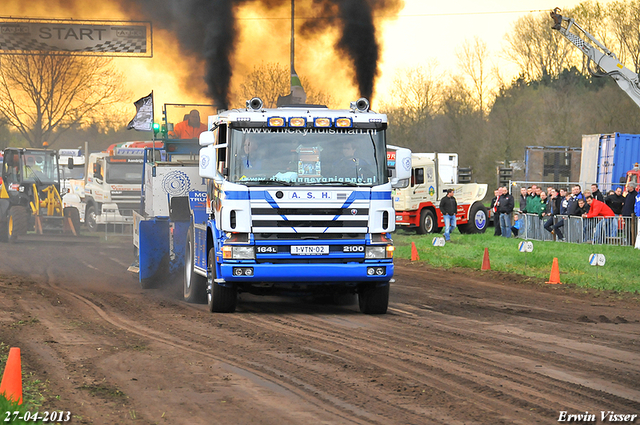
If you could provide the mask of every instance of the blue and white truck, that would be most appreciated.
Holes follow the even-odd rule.
[[[211,312],[235,312],[238,294],[243,292],[262,295],[326,295],[357,294],[361,313],[386,314],[394,267],[393,262],[394,249],[391,234],[395,229],[395,215],[391,197],[392,188],[407,185],[411,171],[411,150],[397,147],[394,164],[387,164],[387,115],[370,112],[368,100],[362,98],[345,110],[331,110],[323,106],[303,105],[265,109],[259,98],[249,100],[245,109],[234,109],[209,117],[209,131],[200,134],[199,174],[207,181],[206,193],[191,192],[189,199],[191,221],[185,249],[184,298],[191,302],[207,302]]]

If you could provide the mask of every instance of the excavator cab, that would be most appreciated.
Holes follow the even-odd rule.
[[[64,216],[70,216],[72,221],[79,224],[79,217],[75,220],[71,211],[63,211],[62,201],[60,195],[60,178],[57,152],[49,149],[7,148],[4,152],[4,162],[2,166],[2,179],[9,206],[0,218],[0,242],[15,242],[19,236],[24,235],[30,230],[36,230],[39,234],[46,230],[61,230],[65,227]]]

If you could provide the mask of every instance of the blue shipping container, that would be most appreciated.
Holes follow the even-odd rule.
[[[615,133],[613,134],[604,134],[600,136],[600,147],[599,145],[597,180],[600,186],[605,190],[611,187],[615,187],[620,184],[621,177],[626,181],[626,173],[634,167],[634,164],[640,162],[640,134],[633,134]]]

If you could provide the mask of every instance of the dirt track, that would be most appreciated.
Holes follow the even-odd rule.
[[[599,424],[601,411],[640,415],[640,303],[634,298],[619,299],[615,294],[587,294],[573,288],[547,285],[493,272],[442,271],[398,260],[389,313],[383,316],[360,315],[356,306],[334,306],[289,299],[243,296],[235,315],[210,314],[204,305],[182,303],[179,286],[143,291],[127,268],[133,258],[130,243],[95,243],[65,239],[61,241],[26,241],[13,245],[0,244],[0,341],[21,348],[24,367],[35,372],[60,399],[49,399],[42,410],[70,410],[75,417],[73,423],[212,424],[557,424],[560,412],[597,414]]]

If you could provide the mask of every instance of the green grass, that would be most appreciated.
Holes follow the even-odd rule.
[[[492,233],[461,235],[456,229],[451,237],[453,243],[448,243],[443,247],[432,247],[433,237],[442,237],[441,234],[418,235],[413,232],[398,230],[393,236],[396,247],[395,258],[411,259],[411,242],[415,243],[421,261],[434,267],[443,268],[460,267],[481,270],[485,246],[489,252],[491,270],[499,271],[549,279],[554,256],[558,259],[561,282],[565,284],[572,284],[580,287],[634,293],[640,293],[640,282],[637,264],[640,253],[631,247],[579,244],[533,241],[534,249],[532,253],[520,253],[517,247],[523,239],[495,237]],[[607,263],[602,267],[589,265],[589,256],[594,253],[605,254]]]

